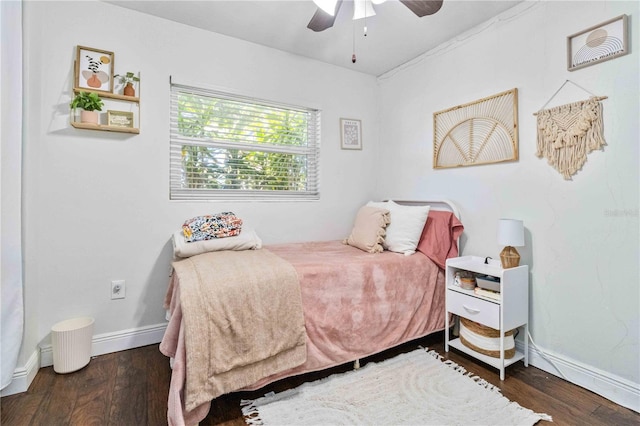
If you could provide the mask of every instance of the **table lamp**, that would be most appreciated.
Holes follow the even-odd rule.
[[[498,244],[505,246],[500,255],[501,262],[503,269],[512,268],[518,266],[520,261],[520,256],[514,246],[524,246],[524,229],[522,220],[510,219],[500,219],[498,223],[498,229],[497,234]]]

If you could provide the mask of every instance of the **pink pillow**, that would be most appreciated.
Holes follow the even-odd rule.
[[[446,258],[458,257],[458,248],[457,239],[462,233],[464,229],[463,225],[453,213],[445,211],[430,210],[427,220],[417,247],[417,251],[419,251],[428,257],[441,268],[445,268]]]

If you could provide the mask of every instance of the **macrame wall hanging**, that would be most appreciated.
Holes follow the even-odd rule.
[[[545,157],[549,164],[562,174],[565,180],[568,180],[582,168],[587,159],[587,154],[595,150],[600,149],[606,144],[603,133],[602,105],[600,101],[607,98],[593,95],[588,99],[548,109],[544,109],[557,93],[569,82],[586,91],[587,90],[567,79],[546,104],[536,113],[537,117],[537,148],[536,155],[540,158]]]
[[[472,102],[434,113],[434,150],[433,169],[457,167],[518,160],[518,152],[517,88]]]

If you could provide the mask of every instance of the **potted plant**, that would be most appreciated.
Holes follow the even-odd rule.
[[[135,89],[133,85],[134,82],[138,82],[140,81],[139,77],[132,72],[126,72],[126,74],[118,74],[114,75],[114,78],[119,78],[121,84],[124,84],[125,86],[122,93],[126,96],[135,96]]]
[[[101,98],[95,92],[79,92],[71,102],[70,107],[74,110],[77,108],[81,108],[81,122],[97,124],[99,123],[99,118],[98,111],[101,111],[104,104]]]

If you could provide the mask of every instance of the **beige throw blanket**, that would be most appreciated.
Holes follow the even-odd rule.
[[[176,262],[173,266],[180,282],[180,300],[183,315],[186,352],[186,378],[184,402],[186,410],[191,410],[221,395],[252,384],[266,376],[294,367],[304,362],[306,358],[305,341],[306,337],[299,284],[296,270],[287,262],[263,248],[263,250],[225,251],[206,253]]]

